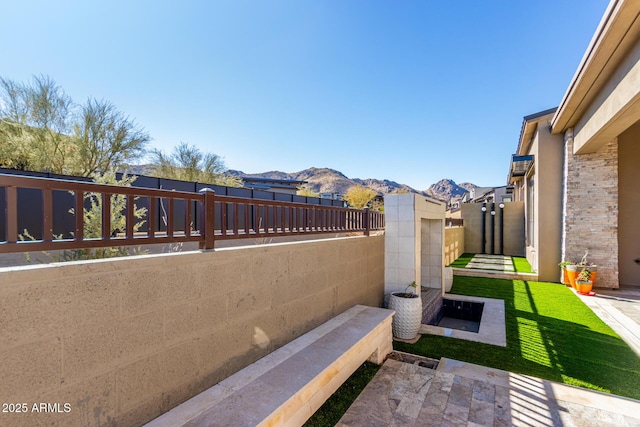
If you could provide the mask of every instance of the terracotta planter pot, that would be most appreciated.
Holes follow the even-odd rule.
[[[565,272],[568,280],[567,284],[574,288],[575,288],[576,284],[576,278],[579,273],[580,267],[576,265],[567,265],[565,269]]]
[[[595,287],[596,278],[597,274],[597,266],[590,266],[585,268],[591,273],[590,275],[590,279],[589,279]]]
[[[392,293],[389,299],[389,308],[395,311],[392,322],[392,330],[395,337],[402,339],[412,339],[417,335],[421,325],[422,315],[422,302],[420,297],[410,298],[402,297],[396,295],[402,293]]]
[[[592,281],[585,282],[577,281],[575,287],[577,292],[581,294],[588,294],[591,292],[593,284]]]

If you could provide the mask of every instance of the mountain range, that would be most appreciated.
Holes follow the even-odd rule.
[[[333,169],[312,167],[299,172],[289,173],[278,171],[272,171],[248,174],[237,170],[228,170],[229,174],[242,177],[297,180],[302,181],[307,181],[308,188],[318,193],[331,193],[344,194],[352,185],[360,185],[371,188],[382,195],[398,191],[416,193],[442,200],[447,201],[454,197],[458,197],[477,186],[468,182],[457,184],[452,179],[442,179],[425,190],[417,190],[407,185],[388,180],[349,178],[339,171]]]

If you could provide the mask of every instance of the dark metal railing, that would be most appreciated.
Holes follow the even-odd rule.
[[[384,216],[381,212],[338,207],[226,196],[217,196],[213,190],[205,189],[198,193],[128,187],[73,181],[0,174],[0,200],[4,201],[4,212],[0,212],[0,253],[59,250],[171,243],[197,241],[202,249],[213,249],[217,240],[283,236],[322,233],[362,232],[367,236],[371,230],[384,229]],[[28,239],[21,238],[18,214],[19,192],[30,188],[29,196],[40,198],[42,232]],[[54,195],[58,192],[71,194],[75,224],[74,231],[65,235],[56,234],[54,228]],[[84,214],[91,205],[88,197],[100,202],[101,226],[98,236],[86,236]],[[125,230],[114,229],[111,223],[115,213],[125,218]],[[111,205],[116,196],[125,197],[126,203],[121,212],[115,212]],[[141,206],[146,208],[142,217],[136,215]],[[146,226],[138,227],[143,221]]]

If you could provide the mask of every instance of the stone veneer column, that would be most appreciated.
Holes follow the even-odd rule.
[[[575,155],[573,151],[573,135],[570,129],[565,137],[564,214],[562,252],[565,260],[579,261],[584,254],[585,250],[589,250],[588,261],[597,265],[596,287],[619,288],[618,271],[618,141],[614,139],[594,153]]]

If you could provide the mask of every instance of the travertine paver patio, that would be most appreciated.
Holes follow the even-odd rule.
[[[623,286],[622,289],[604,289],[594,288],[595,296],[587,296],[576,293],[577,296],[588,306],[606,323],[640,356],[640,287]]]
[[[489,270],[493,270],[505,272],[514,272],[515,270],[512,260],[510,256],[480,254],[476,254],[467,265],[466,268]]]
[[[338,427],[359,426],[573,426],[640,426],[640,401],[615,396],[530,377],[448,359],[442,359],[436,370],[414,364],[388,359],[372,380],[338,423]]]

